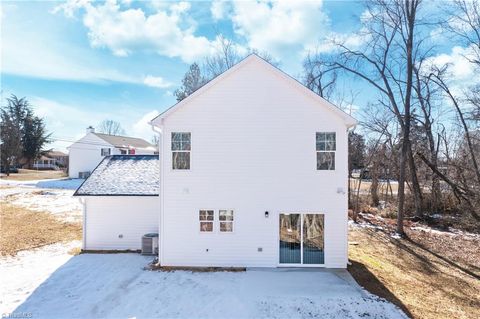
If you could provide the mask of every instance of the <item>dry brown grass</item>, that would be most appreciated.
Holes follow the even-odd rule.
[[[391,301],[403,309],[407,315],[416,318],[480,318],[480,239],[466,239],[459,237],[442,235],[406,229],[410,239],[395,239],[383,231],[369,228],[351,228],[348,240],[359,244],[349,246],[349,258],[352,263],[349,270],[356,280],[369,291]]]
[[[350,186],[353,192],[356,193],[359,184],[360,182],[360,191],[363,192],[369,192],[370,190],[371,185],[371,181],[367,180],[360,180],[356,178],[350,178]],[[386,193],[390,194],[390,188],[387,189],[388,185],[386,182],[384,182],[380,181],[378,190],[379,194],[383,194]],[[390,185],[391,185],[391,189],[394,194],[396,194],[398,190],[398,183],[395,183],[391,182]]]
[[[50,214],[45,212],[36,212],[9,204],[2,203],[0,207],[1,211],[0,218],[0,255],[15,255],[18,251],[30,249],[59,242],[64,242],[74,240],[80,240],[82,235],[82,228],[80,223],[69,223],[60,221]]]
[[[19,173],[12,173],[8,176],[1,175],[1,178],[7,180],[16,180],[20,181],[31,180],[54,179],[65,177],[68,175],[63,171],[45,170],[35,170],[19,169]]]

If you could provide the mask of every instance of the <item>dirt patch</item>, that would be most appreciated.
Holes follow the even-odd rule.
[[[8,176],[4,175],[1,176],[1,179],[8,180],[25,181],[32,180],[55,179],[66,177],[68,175],[62,171],[47,170],[41,171],[37,170],[19,169],[19,173],[12,173]]]
[[[350,226],[349,240],[358,244],[349,246],[349,257],[351,264],[348,269],[357,282],[371,292],[392,302],[404,310],[406,314],[414,318],[480,318],[480,269],[478,268],[480,260],[480,238],[472,237],[468,239],[463,236],[423,231],[406,228],[409,239],[400,239],[392,238],[392,234],[388,230],[379,228]]]
[[[202,272],[245,272],[247,268],[241,267],[192,267],[170,266],[163,266],[152,264],[154,265],[150,265],[149,270],[154,270],[168,272],[177,271]]]
[[[46,212],[38,212],[9,204],[1,203],[1,207],[0,223],[1,227],[0,238],[0,255],[15,255],[18,251],[30,249],[59,242],[65,242],[75,240],[80,240],[82,236],[82,227],[80,223],[75,223],[63,222]]]

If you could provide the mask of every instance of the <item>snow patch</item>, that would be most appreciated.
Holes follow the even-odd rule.
[[[226,272],[196,273],[183,271],[169,272],[146,271],[142,268],[153,258],[134,254],[83,254],[73,257],[66,253],[79,242],[66,245],[56,244],[32,251],[19,253],[17,257],[2,258],[0,266],[2,292],[5,297],[0,303],[0,313],[31,313],[34,318],[149,318],[153,317],[174,318],[300,318],[310,317],[331,318],[407,318],[397,307],[362,290],[355,284],[344,278],[348,273],[342,270],[255,269],[237,273]]]

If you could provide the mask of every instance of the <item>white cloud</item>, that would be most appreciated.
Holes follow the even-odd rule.
[[[152,136],[155,134],[152,129],[150,124],[150,121],[160,114],[160,112],[156,110],[151,111],[145,114],[133,124],[131,128],[132,136],[143,138],[148,141],[151,141]]]
[[[52,32],[52,27],[37,26],[37,31],[32,33],[33,20],[25,23],[22,22],[29,13],[22,10],[13,5],[6,5],[2,7],[3,16],[1,20],[3,30],[1,42],[1,74],[12,74],[29,77],[59,80],[66,80],[86,82],[119,82],[144,85],[144,76],[140,74],[130,74],[107,65],[103,59],[93,54],[92,50],[78,45],[75,39],[64,39],[62,32]],[[72,9],[89,2],[83,0],[69,3]],[[49,17],[50,13],[42,13]],[[66,12],[70,12],[68,8],[65,8]]]
[[[329,21],[328,17],[322,10],[322,1],[280,1],[276,2],[266,1],[236,1],[233,5],[231,17],[236,34],[246,38],[250,47],[263,51],[267,51],[277,57],[285,56],[287,53],[291,55],[291,49],[296,49],[297,52],[312,46],[321,41],[323,37],[329,33]]]
[[[477,72],[474,67],[473,64],[468,61],[468,57],[472,57],[473,52],[471,47],[466,47],[454,46],[449,53],[443,53],[431,58],[427,62],[434,66],[441,67],[448,65],[449,71],[451,76],[451,80],[457,81],[474,80],[476,72]],[[472,84],[471,82],[468,84]]]
[[[210,10],[213,18],[216,21],[226,18],[228,11],[228,4],[226,1],[220,0],[213,0],[212,3]]]
[[[156,12],[152,14],[146,14],[141,8],[128,8],[124,9],[114,0],[96,4],[88,1],[73,0],[57,7],[55,12],[63,11],[68,17],[81,10],[83,23],[89,30],[88,34],[91,46],[108,48],[114,54],[118,56],[127,56],[136,51],[149,51],[170,57],[179,57],[186,62],[193,62],[196,58],[207,55],[211,50],[211,43],[205,36],[195,36],[196,27],[195,22],[187,16],[191,5],[187,2],[182,2],[159,6],[155,5]]]
[[[173,84],[170,82],[166,81],[161,77],[157,77],[150,75],[149,75],[145,77],[143,83],[148,86],[152,87],[161,88],[167,88],[172,86]]]

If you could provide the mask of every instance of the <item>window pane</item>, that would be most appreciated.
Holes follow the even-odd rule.
[[[175,169],[190,169],[190,153],[188,152],[172,152],[172,168]]]
[[[324,151],[326,147],[326,142],[322,141],[317,141],[316,146],[316,150],[319,151]]]
[[[200,231],[203,232],[212,232],[213,230],[213,222],[200,222]]]
[[[280,220],[279,222],[280,226],[279,235],[280,243],[279,241],[280,250],[279,255],[280,258],[279,263],[301,263],[301,227],[300,223],[301,221],[300,214],[280,214]]]
[[[336,133],[334,132],[330,132],[332,133],[325,133],[326,139],[327,141],[331,141],[335,142],[336,137],[335,135]]]
[[[335,152],[317,152],[317,170],[334,170],[335,168]]]
[[[233,230],[233,222],[220,222],[220,231],[223,232],[232,232]]]
[[[172,150],[181,150],[181,142],[179,141],[172,141]]]
[[[335,141],[328,141],[324,144],[326,144],[325,149],[325,150],[330,151],[335,151],[336,149],[336,145]]]
[[[324,214],[304,214],[303,227],[303,264],[324,264]]]
[[[321,141],[325,141],[325,133],[321,132],[317,132],[316,135],[316,140],[317,142]]]
[[[219,210],[219,220],[224,221],[233,221],[233,210]]]
[[[207,211],[207,220],[212,221],[214,220],[214,212],[212,211]]]
[[[172,150],[190,150],[191,146],[191,133],[172,132],[171,134]]]

